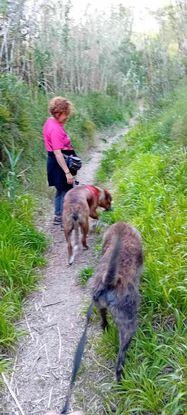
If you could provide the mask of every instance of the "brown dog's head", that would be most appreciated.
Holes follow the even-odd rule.
[[[112,197],[108,190],[104,189],[100,189],[99,201],[98,202],[99,206],[104,208],[106,210],[111,210],[111,207]]]

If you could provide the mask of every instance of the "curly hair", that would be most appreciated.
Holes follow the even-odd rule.
[[[50,99],[52,100],[49,103],[49,108],[48,106],[49,111],[54,118],[58,118],[59,115],[64,114],[68,116],[72,114],[74,110],[73,107],[72,103],[66,99],[60,96]]]

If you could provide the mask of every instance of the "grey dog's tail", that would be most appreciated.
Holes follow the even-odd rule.
[[[114,286],[115,278],[117,271],[118,266],[119,254],[121,243],[120,236],[118,235],[114,242],[115,244],[111,255],[109,264],[105,280],[99,290],[95,291],[93,297],[94,302],[98,302],[101,297],[103,297],[106,299],[108,293]]]
[[[117,272],[119,256],[120,249],[121,243],[119,235],[115,240],[115,244],[112,252],[105,280],[99,290],[95,291],[93,295],[93,301],[98,302],[100,297],[105,297],[106,299],[106,296],[109,290],[113,288],[115,284],[115,277]]]
[[[118,235],[115,241],[115,243],[111,256],[107,272],[105,279],[105,283],[104,284],[106,289],[109,289],[113,287],[114,286],[115,276],[117,271],[118,265],[119,255],[120,251],[121,241],[120,236]]]

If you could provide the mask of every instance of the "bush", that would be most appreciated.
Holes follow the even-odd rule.
[[[122,104],[118,104],[117,99],[113,97],[101,94],[102,93],[95,92],[91,92],[88,97],[89,101],[88,102],[88,110],[90,114],[91,119],[98,127],[107,126],[112,124],[116,122],[123,121],[124,119],[124,111],[121,105]]]

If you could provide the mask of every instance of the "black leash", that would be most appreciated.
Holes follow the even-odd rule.
[[[77,373],[79,369],[84,350],[85,345],[87,338],[86,333],[87,335],[87,330],[88,326],[93,310],[94,303],[92,302],[89,307],[86,316],[86,322],[84,330],[82,335],[77,346],[74,357],[74,361],[71,376],[71,378],[68,391],[63,409],[61,410],[60,414],[67,414],[69,409],[70,400],[72,391],[76,378]]]

